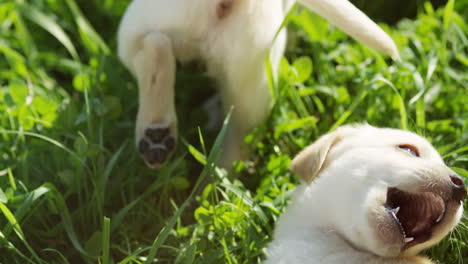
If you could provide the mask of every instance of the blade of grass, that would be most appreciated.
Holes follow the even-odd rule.
[[[221,153],[221,143],[226,133],[232,111],[232,107],[224,122],[220,132],[217,137],[211,151],[207,161],[207,165],[205,166],[192,191],[188,197],[174,215],[169,221],[167,225],[161,231],[152,244],[151,249],[145,262],[145,264],[149,264],[152,263],[157,254],[158,250],[167,239],[169,235],[175,224],[187,207],[192,200],[194,195],[198,192],[199,187],[204,180],[207,175],[211,172],[215,165],[218,160]]]
[[[136,250],[122,260],[117,263],[119,264],[136,263],[141,263],[141,260],[138,259],[138,256],[145,252],[150,250],[150,247],[144,247],[146,248],[141,248]]]
[[[426,110],[426,106],[424,102],[425,101],[421,99],[416,102],[416,125],[420,128],[425,128],[426,126],[426,114],[425,116]]]
[[[17,186],[12,172],[11,168],[8,168],[7,170],[10,186],[12,189],[12,190],[16,192],[17,188]]]
[[[86,257],[90,257],[88,253],[84,250],[76,235],[73,225],[73,222],[69,210],[63,197],[53,184],[49,183],[42,184],[42,186],[51,190],[48,194],[51,201],[55,202],[57,208],[58,208],[62,221],[62,223],[68,236],[74,247],[79,253]]]
[[[203,152],[203,155],[206,156],[207,154],[206,148],[203,136],[201,130],[200,126],[199,128],[198,126],[198,132],[200,144]]]
[[[70,264],[70,263],[66,257],[65,258],[64,254],[59,251],[55,249],[52,249],[48,248],[41,251],[45,252],[58,254],[57,255],[60,257],[61,262],[59,263],[64,264]]]
[[[129,203],[116,214],[113,216],[111,226],[111,231],[114,231],[121,223],[129,211],[143,199],[162,187],[166,183],[161,179],[169,179],[173,173],[182,163],[185,157],[183,154],[178,159],[172,162],[169,168],[163,170],[157,179],[147,188],[143,194],[139,196],[131,202]]]
[[[28,263],[37,264],[37,263],[32,260],[23,254],[22,254],[20,250],[19,250],[9,241],[6,238],[0,230],[0,241],[3,245],[2,246],[12,251]]]
[[[53,139],[43,135],[32,132],[15,131],[7,130],[0,130],[0,134],[5,134],[24,135],[34,137],[45,141],[52,144],[68,153],[78,160],[83,167],[85,167],[89,169],[86,164],[75,152],[71,150],[61,143]]]
[[[14,215],[16,220],[20,223],[24,217],[31,209],[38,199],[50,191],[48,189],[41,186],[33,191],[27,194],[25,199],[21,204],[19,208],[15,211]],[[4,228],[3,233],[8,237],[14,227],[13,225],[9,224]]]
[[[39,263],[44,263],[43,261],[37,254],[29,244],[26,240],[24,233],[17,220],[13,214],[8,208],[6,205],[0,202],[0,210],[3,214],[7,220],[10,225],[13,226],[13,229],[18,237],[23,243],[35,260]]]
[[[75,21],[79,28],[79,32],[82,37],[83,41],[86,44],[96,46],[102,50],[106,54],[112,53],[111,52],[108,46],[94,29],[86,18],[83,14],[74,0],[65,0],[73,15],[75,19]],[[88,38],[92,41],[86,41],[86,38]],[[94,51],[96,53],[96,47]]]
[[[353,101],[350,106],[340,117],[333,125],[330,129],[329,131],[333,131],[334,130],[343,124],[355,110],[360,103],[368,94],[368,93],[367,89],[363,88],[365,89],[361,89],[360,93],[357,95]]]
[[[447,36],[450,23],[452,19],[452,14],[455,1],[456,0],[449,0],[446,5],[444,9],[443,22],[443,26],[444,34],[442,34],[442,43],[441,48],[439,48],[440,57],[441,57],[445,65],[446,63],[447,65]]]
[[[444,10],[443,23],[444,30],[446,31],[448,28],[452,18],[452,16],[455,0],[449,0],[445,6]]]
[[[104,195],[105,189],[105,187],[111,174],[111,173],[115,167],[120,156],[127,145],[127,143],[124,143],[112,156],[110,160],[105,168],[104,172],[100,180],[101,180],[100,185],[100,191],[103,193],[100,195]]]
[[[398,102],[398,106],[400,114],[400,123],[401,129],[406,130],[408,126],[407,123],[407,114],[405,106],[404,101],[399,92],[392,82],[380,76],[373,81],[380,81],[386,84],[394,91],[396,96],[397,96]]]
[[[192,145],[185,141],[184,142],[190,154],[201,164],[205,166],[207,161],[205,155],[202,153]]]
[[[229,252],[229,250],[225,239],[224,236],[221,242],[222,246],[223,246],[223,250],[226,262],[230,264],[233,264],[233,260],[232,260],[230,255]]]
[[[35,23],[49,33],[55,37],[66,49],[69,53],[75,60],[80,61],[78,53],[75,47],[70,39],[63,29],[49,16],[48,16],[36,8],[31,5],[23,4],[17,4],[17,9],[19,12],[21,14],[31,21]]]
[[[110,218],[104,217],[103,224],[103,232],[102,236],[103,242],[102,240],[103,245],[102,248],[103,252],[102,261],[103,264],[109,264],[109,256],[110,250],[109,252],[110,246],[110,230],[111,222]]]
[[[265,69],[267,77],[268,84],[273,103],[275,103],[277,99],[278,95],[278,88],[273,75],[273,70],[272,68],[270,56],[267,56],[265,63]]]
[[[464,147],[463,147],[455,150],[443,155],[443,159],[445,159],[453,155],[461,153],[466,152],[468,151],[468,146]]]
[[[276,82],[275,77],[277,73],[275,73],[274,74],[270,56],[267,56],[265,62],[265,72],[266,70],[268,84],[272,98],[273,105],[275,105],[277,100],[279,96],[278,85]],[[277,30],[273,39],[273,43],[277,38],[278,36],[281,32],[286,26],[289,22],[294,11],[298,7],[298,3],[295,3],[286,16]],[[268,53],[271,54],[271,52]]]

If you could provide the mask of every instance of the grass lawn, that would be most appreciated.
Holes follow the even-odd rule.
[[[177,76],[177,100],[181,141],[172,160],[160,172],[147,169],[136,153],[133,136],[137,104],[137,83],[116,58],[115,31],[129,0],[0,0],[0,263],[155,263],[193,263],[260,263],[278,217],[284,210],[292,190],[299,180],[287,170],[291,157],[319,136],[342,124],[366,121],[373,125],[408,129],[426,136],[436,147],[450,166],[468,181],[468,0],[451,1],[437,9],[427,2],[417,1],[417,17],[382,26],[396,40],[403,61],[397,63],[356,42],[317,16],[303,9],[296,9],[289,18],[290,37],[287,54],[282,62],[278,82],[271,87],[275,102],[270,119],[245,138],[251,149],[250,161],[236,163],[233,173],[214,167],[211,162],[219,158],[219,140],[224,134],[204,130],[207,116],[202,108],[205,98],[212,94],[216,85],[202,74],[197,65],[179,70]],[[465,214],[462,224],[445,240],[427,253],[442,263],[468,263],[468,219]]]

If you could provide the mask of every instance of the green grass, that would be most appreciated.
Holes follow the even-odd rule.
[[[428,3],[418,2],[418,17],[405,19],[390,27],[382,25],[392,36],[401,50],[402,62],[397,63],[357,43],[315,15],[299,9],[289,18],[290,36],[287,54],[281,65],[280,79],[272,88],[276,102],[268,122],[254,130],[246,139],[251,149],[250,161],[236,164],[234,174],[214,167],[212,162],[219,158],[219,140],[223,137],[198,128],[207,120],[201,107],[203,100],[213,92],[213,83],[192,66],[179,70],[177,78],[177,100],[182,140],[172,161],[160,171],[153,171],[146,168],[135,152],[133,133],[137,104],[136,82],[117,60],[115,53],[115,31],[128,1],[107,0],[97,1],[71,0],[0,0],[0,263],[152,263],[154,255],[159,263],[259,263],[270,240],[275,221],[284,209],[298,179],[288,171],[289,159],[320,135],[341,124],[366,121],[373,125],[406,128],[423,134],[435,145],[449,165],[468,180],[468,27],[467,0],[450,1],[446,7],[436,10]],[[465,216],[462,224],[445,240],[427,254],[443,263],[468,263],[468,220]]]

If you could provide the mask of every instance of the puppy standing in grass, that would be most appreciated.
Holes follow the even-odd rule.
[[[437,243],[452,230],[462,217],[466,189],[460,176],[446,166],[437,152],[425,139],[413,133],[401,130],[376,128],[368,125],[344,126],[329,134],[324,136],[301,152],[292,162],[291,170],[300,176],[304,183],[296,189],[290,206],[278,221],[274,236],[274,240],[269,247],[267,264],[428,264],[432,263],[428,258],[416,256],[417,253]]]
[[[222,86],[221,97],[225,110],[234,107],[231,123],[224,143],[223,165],[229,166],[233,160],[241,158],[243,139],[247,132],[265,119],[269,112],[271,102],[264,62],[269,55],[275,74],[285,48],[286,36],[285,30],[281,31],[275,40],[275,34],[295,0],[134,0],[128,8],[119,28],[118,37],[118,53],[122,61],[136,77],[139,88],[139,108],[136,124],[136,143],[139,151],[146,164],[152,168],[158,168],[168,159],[176,144],[177,132],[177,120],[174,102],[174,82],[177,60],[182,63],[194,60],[202,60],[206,65],[208,74],[218,80]],[[398,57],[398,52],[392,39],[366,16],[346,0],[299,0],[302,4],[329,20],[351,36],[375,49],[394,57]]]

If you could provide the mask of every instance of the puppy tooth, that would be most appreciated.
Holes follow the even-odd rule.
[[[443,214],[439,214],[441,215],[437,218],[436,223],[439,223],[442,219],[444,214],[442,213]]]
[[[398,207],[394,209],[391,210],[393,211],[395,215],[397,215],[400,209],[400,207]]]
[[[414,240],[414,237],[409,237],[404,239],[405,243],[408,243]]]

